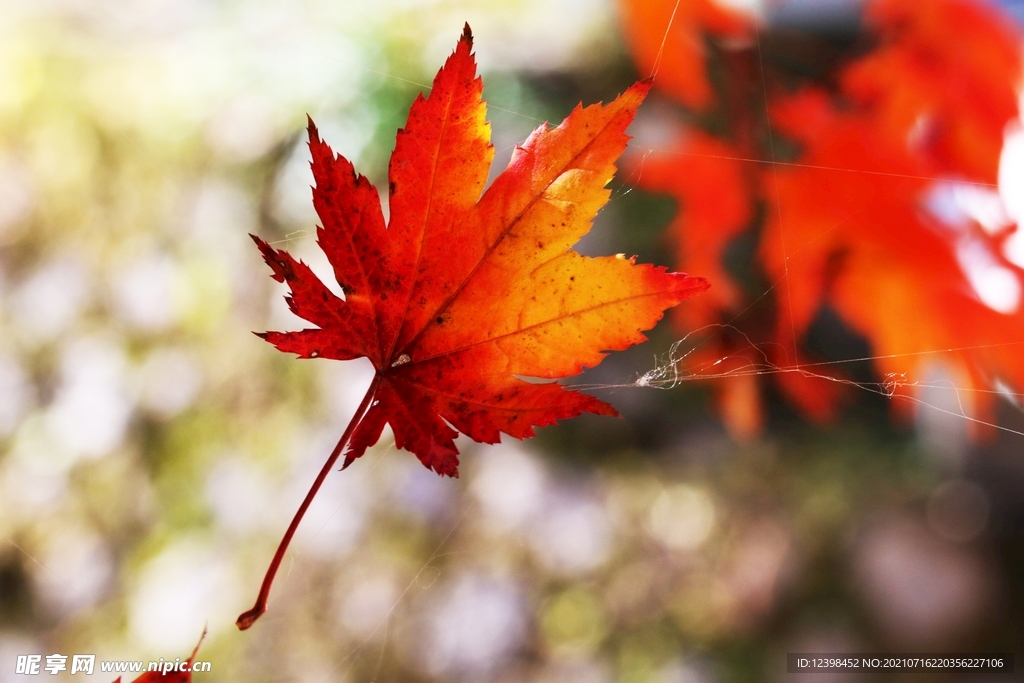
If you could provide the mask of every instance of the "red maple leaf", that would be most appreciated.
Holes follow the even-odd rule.
[[[535,428],[584,413],[616,415],[610,404],[554,383],[527,382],[521,376],[551,380],[571,376],[599,363],[607,352],[638,344],[668,308],[708,287],[706,280],[617,257],[588,258],[569,249],[590,227],[592,218],[609,197],[606,186],[628,139],[625,132],[650,85],[639,82],[610,104],[576,108],[558,128],[539,127],[514,154],[508,168],[483,191],[493,153],[468,25],[461,40],[435,79],[429,97],[418,97],[398,138],[389,166],[390,223],[385,225],[376,189],[343,158],[335,156],[310,124],[315,207],[323,223],[317,238],[345,295],[337,298],[304,263],[254,237],[276,279],[290,286],[290,310],[317,327],[294,332],[269,332],[261,335],[279,349],[307,358],[369,359],[377,372],[362,402],[292,522],[271,565],[255,607],[238,618],[239,628],[246,629],[263,613],[272,578],[294,530],[327,473],[344,451],[346,467],[378,440],[386,423],[391,425],[397,447],[412,451],[426,467],[456,477],[459,458],[454,439],[459,431],[479,442],[496,443],[502,433],[518,438],[532,437]]]

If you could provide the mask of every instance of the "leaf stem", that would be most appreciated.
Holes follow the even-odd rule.
[[[357,424],[368,408],[377,388],[379,377],[375,376],[353,417],[305,496],[280,542],[266,573],[254,607],[240,615],[236,621],[236,626],[241,630],[247,630],[266,611],[268,598],[273,581],[293,537],[303,517],[323,483],[340,456],[351,437]]]

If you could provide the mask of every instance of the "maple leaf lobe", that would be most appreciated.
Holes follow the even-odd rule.
[[[502,432],[520,439],[534,435],[534,429],[586,412],[615,416],[615,409],[600,400],[553,383],[533,384],[519,377],[560,379],[597,365],[606,354],[640,342],[668,308],[708,287],[706,280],[616,257],[589,258],[569,248],[590,229],[593,218],[610,197],[606,186],[629,137],[624,133],[651,85],[649,79],[636,84],[608,105],[577,106],[559,127],[540,126],[515,151],[508,167],[484,190],[493,153],[468,23],[456,48],[436,76],[429,95],[415,98],[405,127],[399,130],[388,170],[390,218],[386,227],[376,191],[344,158],[334,154],[310,121],[309,135],[315,181],[314,204],[321,221],[316,234],[346,298],[336,297],[302,262],[254,237],[276,280],[289,285],[288,308],[316,328],[260,335],[279,349],[307,358],[369,358],[376,370],[371,400],[353,430],[343,466],[348,466],[380,438],[385,424],[391,425],[397,447],[412,451],[429,469],[457,477],[459,455],[453,439],[461,432],[482,443],[496,443]]]

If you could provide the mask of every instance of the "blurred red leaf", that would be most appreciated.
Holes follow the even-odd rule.
[[[888,146],[872,120],[860,112],[828,111],[818,128],[807,127],[798,109],[811,99],[804,96],[776,110],[775,123],[804,144],[803,166],[780,169],[777,175],[777,212],[769,216],[762,245],[761,259],[770,277],[784,279],[789,297],[779,309],[779,330],[793,329],[798,338],[806,332],[816,311],[824,302],[834,307],[850,326],[871,342],[878,374],[895,379],[890,388],[896,393],[911,397],[914,382],[924,377],[927,366],[941,360],[954,375],[957,385],[968,391],[962,396],[969,414],[988,420],[993,395],[988,392],[998,379],[1015,386],[1024,386],[1024,364],[1017,348],[1005,344],[1024,338],[1024,316],[1018,304],[1003,311],[986,304],[971,277],[971,267],[996,267],[1019,284],[1024,273],[1002,255],[1001,241],[965,217],[960,224],[948,225],[926,206],[937,185],[928,175],[932,164],[925,152],[904,144]],[[830,188],[825,201],[822,188]]]
[[[910,139],[910,149],[929,166],[932,174],[955,174],[986,183],[996,183],[996,173],[1006,122],[1017,115],[1021,68],[1021,35],[1009,18],[998,13],[991,3],[972,0],[941,0],[923,3],[910,0],[874,0],[866,5],[866,20],[880,44],[867,55],[849,66],[842,74],[842,92],[873,120],[875,138],[901,148]]]
[[[680,201],[680,206],[670,229],[675,236],[678,263],[684,272],[700,272],[717,285],[705,295],[696,299],[685,307],[674,309],[679,321],[687,327],[705,324],[715,311],[736,309],[743,300],[742,294],[725,271],[721,256],[728,243],[748,228],[753,215],[752,184],[754,178],[742,160],[743,152],[725,142],[698,131],[680,131],[668,154],[652,155],[644,161],[641,183],[648,190],[669,193]]]
[[[994,188],[1007,124],[1018,115],[1017,91],[1021,77],[1021,33],[990,4],[968,0],[872,0],[863,7],[870,46],[821,77],[830,89],[810,85],[796,89],[782,77],[774,77],[759,51],[749,51],[750,69],[725,75],[723,102],[729,140],[684,128],[670,149],[645,156],[641,186],[677,197],[681,208],[670,229],[679,247],[679,264],[707,274],[720,286],[675,318],[684,331],[730,322],[743,334],[724,333],[687,356],[687,368],[700,375],[729,375],[718,387],[723,416],[737,435],[749,435],[760,422],[754,418],[760,398],[743,369],[768,362],[783,369],[775,379],[784,394],[806,414],[823,421],[835,414],[841,386],[815,377],[842,378],[807,355],[804,343],[815,317],[827,306],[870,343],[876,371],[886,383],[884,391],[913,398],[913,382],[925,380],[925,370],[938,362],[952,375],[969,414],[986,420],[998,383],[1024,387],[1024,361],[1015,343],[1024,337],[1024,316],[1020,304],[1024,271],[1005,256],[1006,241],[1016,228],[1010,225],[982,225],[961,205],[955,216],[941,206],[965,197],[998,203]],[[664,4],[622,2],[628,34],[640,69],[649,69],[668,24]],[[679,78],[692,82],[695,69],[707,84],[703,51],[693,51],[677,60],[663,59],[654,85],[686,106],[707,109],[707,103],[678,87]],[[740,236],[757,241],[756,264],[763,273],[765,288],[746,291],[726,264],[729,249]],[[710,0],[680,0],[677,17],[690,18],[671,30],[715,37],[719,25],[701,19]],[[750,90],[742,80],[766,67],[767,120],[776,131],[774,145],[752,109],[757,102],[735,97]],[[787,164],[774,165],[780,133],[800,150]],[[768,292],[772,295],[771,317],[767,321],[754,304]]]
[[[709,35],[734,41],[749,40],[753,33],[754,25],[751,16],[723,6],[711,0],[622,0],[623,28],[640,71],[646,74],[656,74],[658,87],[693,109],[705,109],[713,100],[712,88],[706,73],[705,35]]]

